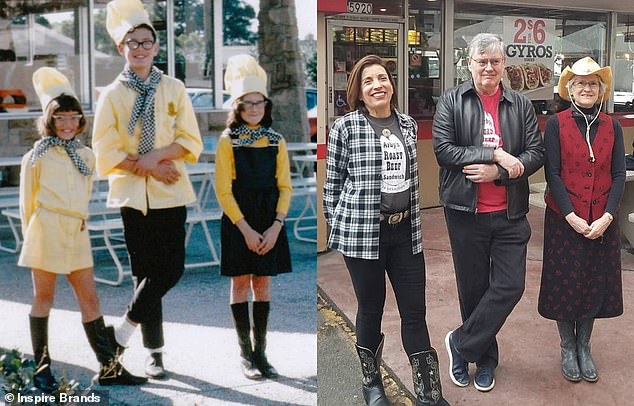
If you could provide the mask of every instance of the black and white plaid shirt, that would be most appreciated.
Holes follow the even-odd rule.
[[[354,111],[336,120],[329,132],[326,165],[326,178],[323,195],[324,213],[331,230],[328,243],[330,247],[339,251],[347,256],[364,259],[379,259],[379,243],[382,167],[382,151],[379,137],[361,112]],[[412,253],[417,254],[422,251],[422,230],[419,212],[419,198],[417,161],[416,157],[417,125],[413,118],[396,112],[410,162],[410,188],[412,236]]]

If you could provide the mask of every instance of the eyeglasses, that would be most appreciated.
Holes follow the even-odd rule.
[[[599,82],[595,81],[589,81],[591,82],[585,81],[578,81],[573,83],[573,85],[576,89],[580,90],[586,88],[588,85],[590,88],[595,90],[599,88],[600,84]]]
[[[133,40],[129,40],[125,42],[129,49],[134,50],[138,49],[140,45],[143,49],[148,50],[150,50],[156,42],[152,40],[147,40],[139,42],[140,41]]]
[[[56,124],[75,123],[79,123],[83,116],[84,115],[78,114],[74,114],[76,115],[53,115],[52,117],[54,121]]]
[[[472,58],[470,59],[477,63],[480,68],[486,68],[489,63],[490,63],[492,67],[496,67],[500,65],[503,61],[503,58],[478,59]]]
[[[257,102],[243,101],[238,104],[238,107],[243,110],[254,109],[260,109],[264,108],[267,104],[267,100],[262,100]]]

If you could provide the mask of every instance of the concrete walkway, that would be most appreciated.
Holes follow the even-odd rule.
[[[532,207],[529,215],[532,231],[528,252],[526,290],[522,299],[508,319],[498,336],[500,348],[500,364],[497,370],[495,387],[490,393],[481,393],[471,385],[465,388],[456,387],[448,377],[448,357],[444,345],[444,335],[459,324],[460,318],[453,266],[442,208],[425,209],[422,214],[427,278],[427,320],[432,341],[439,354],[444,397],[453,405],[521,406],[621,406],[633,404],[628,381],[634,361],[634,331],[631,327],[634,323],[633,303],[634,289],[634,255],[622,250],[625,314],[618,318],[596,321],[592,342],[594,358],[600,373],[600,380],[594,384],[583,382],[574,384],[565,380],[560,373],[559,337],[554,322],[543,318],[536,313],[540,278],[543,236],[543,208]],[[318,286],[326,302],[339,312],[351,325],[355,318],[357,302],[341,254],[331,251],[318,255]],[[411,372],[400,340],[400,321],[391,287],[389,287],[382,329],[386,335],[383,358],[387,368],[407,390],[412,391]],[[359,394],[361,373],[356,356],[343,358],[340,366],[333,364],[331,368],[349,369],[352,361],[357,380],[356,387]],[[319,387],[319,406],[336,406]],[[334,373],[323,369],[320,358],[319,375]],[[396,397],[394,401],[404,405],[409,401]],[[341,387],[329,392],[348,390]]]
[[[271,310],[267,340],[267,356],[282,376],[276,380],[249,380],[242,375],[239,364],[239,350],[229,305],[229,278],[219,276],[218,267],[187,269],[181,280],[163,299],[164,311],[165,349],[164,362],[170,376],[166,381],[152,380],[147,384],[135,387],[93,387],[108,392],[111,405],[147,406],[178,405],[256,405],[260,406],[313,405],[317,404],[316,281],[315,244],[297,241],[288,230],[294,272],[273,277]],[[99,366],[85,336],[77,304],[66,278],[60,277],[57,284],[56,301],[49,320],[49,343],[53,369],[58,378],[64,375],[78,381],[85,389]],[[0,327],[0,353],[15,348],[32,358],[28,316],[32,295],[30,271],[16,266],[16,255],[0,253]],[[132,294],[132,281],[127,276],[122,285],[115,287],[97,284],[101,307],[107,323],[116,321],[124,312]],[[136,331],[124,356],[124,364],[131,372],[142,375],[147,354],[142,345],[141,334]],[[199,226],[188,249],[188,260],[204,259],[209,254]],[[114,267],[103,250],[95,256],[97,274],[112,276]],[[293,203],[291,215],[303,209],[304,199],[296,199]],[[219,222],[210,222],[210,230],[218,243]],[[3,229],[0,238],[10,238],[5,233]]]

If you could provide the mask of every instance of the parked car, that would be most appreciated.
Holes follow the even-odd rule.
[[[213,107],[213,89],[207,88],[187,88],[187,92],[192,102],[192,104],[195,109],[208,109]],[[229,92],[223,92],[223,102],[226,102],[230,97]]]
[[[618,91],[614,91],[614,105],[615,111],[634,111],[634,92]]]

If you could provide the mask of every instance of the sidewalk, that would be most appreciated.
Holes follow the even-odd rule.
[[[425,209],[422,214],[427,278],[427,320],[432,343],[438,351],[444,397],[453,405],[522,406],[560,405],[573,406],[620,406],[632,404],[628,380],[634,360],[632,345],[634,341],[632,302],[634,295],[634,256],[623,251],[623,276],[625,308],[624,315],[618,318],[597,321],[593,335],[593,355],[600,373],[600,380],[594,384],[583,382],[573,384],[563,378],[560,371],[559,337],[554,322],[543,318],[537,314],[537,300],[540,282],[543,235],[543,209],[532,206],[528,217],[532,228],[532,235],[528,249],[526,289],[523,297],[498,335],[500,350],[500,364],[497,370],[495,387],[490,393],[480,393],[472,385],[461,389],[452,383],[448,375],[448,358],[444,343],[445,334],[459,325],[460,318],[453,266],[442,208]],[[326,301],[340,311],[341,316],[349,321],[355,321],[356,301],[349,276],[340,254],[334,251],[318,254],[318,286]],[[383,358],[394,379],[412,392],[411,371],[400,340],[400,321],[391,287],[389,286],[382,329],[386,334]],[[339,364],[332,362],[331,369],[351,370],[349,379],[356,379],[356,390],[360,397],[361,372],[354,352],[351,357],[341,357]],[[348,389],[341,386],[337,389],[332,389],[328,392],[319,390],[319,406],[335,405],[327,395]],[[336,372],[322,368],[320,358],[319,377]],[[320,320],[320,355],[322,352],[322,320]]]
[[[229,278],[220,277],[217,266],[186,270],[181,280],[163,299],[164,311],[165,349],[164,362],[169,374],[168,381],[150,380],[148,384],[135,387],[93,387],[108,391],[111,405],[147,406],[178,405],[256,405],[260,406],[313,405],[317,404],[317,356],[315,299],[316,295],[315,272],[315,244],[297,241],[288,229],[294,272],[272,278],[272,298],[267,341],[267,356],[282,376],[276,380],[249,380],[242,375],[239,364],[239,348],[229,305]],[[81,323],[81,315],[69,284],[64,277],[59,277],[54,308],[50,313],[49,342],[53,371],[59,377],[63,375],[79,381],[82,387],[87,387],[98,368],[98,363],[88,344]],[[27,269],[17,267],[15,255],[0,253],[2,280],[0,284],[0,352],[16,348],[32,358],[28,316],[32,295],[31,275]],[[106,323],[113,322],[123,314],[132,294],[132,281],[127,276],[122,285],[117,287],[97,284],[101,307]],[[136,331],[124,356],[124,365],[133,373],[142,375],[147,353],[142,344],[141,334]],[[208,254],[204,238],[198,226],[187,258],[195,260]],[[95,256],[96,273],[112,272],[112,262],[104,250]],[[292,213],[303,209],[304,199],[293,199]],[[218,248],[218,222],[210,222],[210,228]]]

